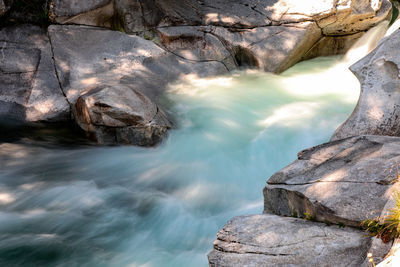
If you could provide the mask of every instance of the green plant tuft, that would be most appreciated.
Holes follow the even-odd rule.
[[[393,196],[396,203],[395,208],[391,209],[389,215],[382,219],[378,217],[374,219],[370,219],[364,220],[361,224],[365,230],[366,229],[369,232],[371,236],[377,236],[379,239],[380,237],[385,244],[391,241],[400,236],[400,193],[397,193]]]
[[[315,222],[316,220],[316,218],[312,215],[309,213],[305,212],[304,215],[306,220],[312,221]]]

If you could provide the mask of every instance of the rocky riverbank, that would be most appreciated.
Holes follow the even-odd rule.
[[[252,266],[278,265],[323,266],[368,266],[366,257],[368,250],[374,254],[375,263],[380,262],[389,252],[391,244],[384,244],[380,239],[368,237],[359,230],[361,222],[366,219],[373,219],[388,212],[393,193],[399,191],[398,170],[400,138],[398,134],[398,123],[399,71],[400,57],[396,52],[400,44],[400,29],[382,40],[374,51],[351,67],[361,82],[361,96],[353,114],[335,133],[330,142],[302,151],[298,155],[298,159],[272,176],[264,189],[264,214],[233,218],[218,234],[218,238],[214,243],[214,249],[209,255],[210,266],[242,266],[246,263]],[[393,246],[392,256],[383,262],[381,266],[395,266],[397,246]],[[300,220],[291,217],[299,217],[304,219]],[[341,241],[341,236],[347,236]]]
[[[44,6],[43,14],[23,15],[19,11],[20,1],[0,1],[0,15],[3,21],[0,30],[1,50],[0,73],[0,116],[26,122],[58,122],[72,119],[93,140],[102,144],[122,143],[148,146],[159,143],[172,125],[159,101],[159,97],[169,83],[188,75],[203,77],[223,74],[238,68],[258,68],[273,72],[281,72],[301,60],[317,56],[343,53],[367,30],[389,16],[391,12],[391,3],[387,0],[373,1],[318,1],[306,5],[297,1],[278,1],[266,0],[257,2],[242,0],[233,4],[228,1],[174,1],[168,0],[150,1],[96,0],[80,2],[55,0]],[[35,17],[47,15],[49,26],[41,27],[29,24],[17,24],[19,18]],[[136,107],[123,106],[123,99],[130,99],[135,103],[142,103]]]

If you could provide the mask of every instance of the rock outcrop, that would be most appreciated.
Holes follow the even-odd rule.
[[[373,219],[382,214],[393,192],[399,190],[398,177],[398,162],[400,158],[400,138],[384,136],[359,136],[320,145],[300,152],[297,160],[272,176],[268,181],[264,191],[264,214],[237,217],[228,222],[218,234],[212,252],[208,255],[210,266],[366,266],[367,251],[374,248],[377,258],[382,259],[390,247],[377,239],[373,239],[359,229],[361,221],[368,218]]]
[[[186,74],[194,74],[202,77],[227,73],[226,67],[221,62],[196,62],[185,60],[161,48],[154,43],[137,36],[129,35],[118,32],[93,27],[79,26],[67,26],[51,25],[48,30],[54,51],[55,64],[62,88],[71,104],[75,103],[78,97],[89,88],[104,84],[128,84],[151,99],[156,98],[165,88],[168,83],[174,81]]]
[[[131,144],[143,146],[153,146],[160,142],[167,134],[167,130],[172,126],[168,119],[161,109],[148,98],[139,92],[127,86],[120,85],[114,86],[99,86],[90,89],[79,97],[75,104],[73,109],[78,125],[96,141],[102,144]]]
[[[301,217],[310,216],[321,222],[342,223],[350,226],[359,227],[361,222],[368,218],[372,219],[380,215],[392,192],[396,187],[392,186],[398,180],[397,163],[400,159],[400,138],[394,137],[372,136],[359,136],[320,145],[300,152],[297,160],[272,176],[264,190],[264,212],[287,216],[295,215]]]
[[[396,51],[400,46],[400,30],[397,30],[391,35],[383,40],[373,52],[353,65],[351,69],[360,81],[361,85],[361,94],[359,100],[355,109],[346,122],[337,129],[332,138],[334,140],[362,134],[400,136],[400,73],[400,56]]]
[[[149,1],[137,0],[94,0],[82,2],[71,0],[69,1],[55,1],[51,6],[51,15],[54,21],[64,24],[79,24],[106,27],[125,31],[130,34],[137,34],[149,39],[156,37],[166,49],[184,58],[196,61],[213,60],[222,61],[230,70],[240,66],[259,68],[269,71],[279,73],[303,59],[317,56],[343,53],[367,30],[389,16],[391,9],[390,0],[369,1],[365,0],[327,1],[315,1],[305,4],[296,0],[265,0],[256,2],[249,0],[232,1],[222,0],[186,0],[182,1],[172,0],[153,0]]]
[[[113,26],[114,6],[114,0],[87,0],[83,1],[75,0],[53,0],[50,6],[50,19],[57,23],[66,24],[78,24],[94,26],[107,27],[109,28]]]
[[[386,18],[391,8],[390,1],[386,0],[369,1],[365,0],[353,0],[337,1],[333,0],[323,1],[311,1],[307,4],[294,0],[264,0],[260,1],[242,0],[233,2],[224,0],[186,0],[182,1],[172,0],[133,1],[123,0],[116,0],[116,7],[118,15],[122,19],[125,30],[130,33],[148,30],[159,27],[185,25],[210,25],[241,29],[251,29],[256,27],[275,26],[310,21],[316,22],[324,35],[338,35],[349,34],[367,30],[373,25]]]
[[[44,30],[36,26],[28,25],[1,28],[0,34],[0,116],[12,117],[18,120],[31,122],[34,121],[57,121],[68,120],[70,117],[70,107],[63,94],[57,79],[53,62],[51,47],[47,36]]]
[[[210,49],[220,44],[210,36],[216,36],[231,54],[231,58],[223,53],[217,56],[226,55],[222,59],[234,60],[237,66],[258,68],[277,73],[282,72],[302,59],[323,55],[328,55],[344,53],[365,31],[387,17],[391,9],[391,3],[385,0],[372,3],[368,1],[329,1],[304,4],[298,1],[272,1],[268,0],[255,2],[243,0],[228,4],[224,1],[182,1],[163,1],[146,1],[146,3],[120,0],[116,2],[117,10],[125,30],[130,33],[157,32],[162,45],[169,50],[180,55],[195,59],[209,60]],[[227,65],[232,68],[231,61]],[[222,48],[213,50],[219,52]],[[199,58],[200,53],[205,55]]]
[[[75,118],[80,126],[99,143],[117,143],[145,145],[152,145],[158,143],[165,134],[167,129],[171,126],[161,109],[156,107],[153,101],[157,104],[159,95],[163,92],[167,84],[187,74],[194,74],[200,77],[226,73],[228,70],[222,62],[214,61],[197,62],[184,59],[159,47],[154,43],[137,36],[127,35],[119,32],[84,26],[61,26],[51,25],[49,29],[49,34],[53,48],[56,68],[62,89],[70,103],[78,107],[79,112],[75,112]],[[127,104],[127,99],[131,101],[131,105]],[[84,115],[87,110],[90,116]],[[93,105],[98,102],[100,106]],[[128,89],[123,85],[129,85]],[[131,106],[136,103],[137,107]]]
[[[222,228],[217,235],[217,239],[214,243],[214,250],[208,256],[210,266],[216,267],[223,266],[343,266],[361,266],[370,244],[370,240],[363,231],[349,228],[342,229],[335,226],[330,226],[320,223],[311,223],[302,219],[283,217],[267,214],[262,215],[256,215],[235,217]]]

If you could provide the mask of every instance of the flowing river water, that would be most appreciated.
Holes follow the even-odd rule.
[[[206,254],[210,251],[217,232],[231,217],[243,214],[261,213],[263,208],[262,189],[269,176],[295,159],[296,153],[302,149],[327,141],[339,124],[347,118],[355,106],[359,93],[359,83],[347,68],[347,62],[340,57],[325,57],[302,62],[280,75],[276,75],[255,71],[241,71],[225,76],[203,79],[189,77],[171,86],[164,98],[165,107],[175,116],[176,129],[170,131],[168,138],[157,148],[121,147],[100,147],[86,144],[64,130],[41,129],[34,132],[2,121],[0,136],[0,266],[207,266]]]

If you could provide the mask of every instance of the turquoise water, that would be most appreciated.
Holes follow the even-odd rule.
[[[212,249],[212,243],[218,230],[233,216],[262,212],[262,189],[269,176],[295,159],[298,151],[328,140],[337,126],[346,119],[353,109],[359,95],[359,83],[337,56],[302,62],[279,76],[255,71],[243,71],[226,76],[203,79],[189,76],[179,83],[171,85],[164,101],[168,111],[175,115],[177,128],[171,131],[167,140],[158,147],[149,149],[134,147],[108,147],[57,145],[52,136],[51,141],[23,136],[14,139],[0,137],[0,266],[207,266],[206,254]]]

